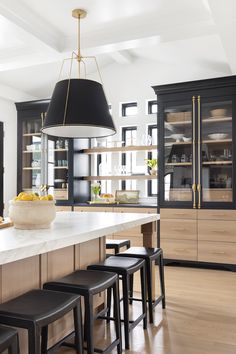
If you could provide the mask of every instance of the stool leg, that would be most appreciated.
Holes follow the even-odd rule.
[[[12,343],[9,348],[9,354],[18,354],[20,353],[19,348],[19,342],[18,335],[15,335],[15,336]]]
[[[159,260],[159,267],[160,283],[161,287],[162,301],[162,307],[164,310],[165,306],[165,288],[164,271],[164,266],[163,257],[163,253],[161,253]]]
[[[115,254],[118,254],[119,252],[119,246],[117,245],[114,246]]]
[[[76,354],[83,354],[83,347],[82,328],[82,323],[81,306],[81,302],[79,299],[79,302],[77,306],[73,309],[74,322],[75,336],[75,342]]]
[[[85,303],[85,321],[84,326],[85,334],[87,345],[87,353],[90,354],[94,354],[94,344],[93,327],[94,323],[93,316],[93,296],[91,295],[89,295],[84,297]]]
[[[108,309],[107,313],[107,317],[110,317],[111,315],[111,288],[110,288],[108,289],[107,290],[107,305]],[[105,321],[108,323],[110,323],[110,319],[109,318]]]
[[[133,281],[134,277],[132,273],[130,276],[130,289],[129,293],[131,298],[134,296],[133,295]],[[129,301],[130,306],[131,305],[132,305],[133,302],[132,299],[131,299]]]
[[[42,328],[41,334],[42,338],[41,343],[41,354],[47,354],[47,350],[48,334],[48,326],[46,326]]]
[[[117,354],[121,354],[122,352],[121,326],[120,315],[120,308],[119,289],[119,280],[117,280],[115,284],[113,286],[113,292],[114,310],[115,324],[116,338],[120,340],[119,344],[117,346]]]
[[[147,292],[146,291],[146,280],[145,276],[146,274],[145,263],[142,268],[140,270],[141,289],[142,297],[142,311],[145,316],[143,320],[143,328],[146,329],[147,329],[147,311],[146,296]]]
[[[128,241],[126,247],[128,250],[130,247],[130,241]]]
[[[123,300],[124,318],[124,322],[125,340],[125,348],[128,349],[129,349],[129,276],[124,276],[123,274],[122,278],[123,296]]]
[[[40,354],[41,350],[40,349],[40,331],[36,326],[32,326],[32,327],[28,329],[28,348],[29,346],[28,354]]]
[[[146,264],[147,282],[148,301],[149,317],[149,322],[152,323],[153,323],[153,311],[152,294],[152,265],[151,261],[147,261]]]

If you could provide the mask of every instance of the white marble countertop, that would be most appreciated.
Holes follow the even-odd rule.
[[[0,230],[0,265],[48,252],[94,239],[120,231],[151,222],[155,221],[159,219],[159,214],[129,213],[91,212],[57,212],[56,218],[53,222],[50,229],[38,230],[20,230],[13,227]]]

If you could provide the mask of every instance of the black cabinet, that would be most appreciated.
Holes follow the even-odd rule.
[[[235,208],[236,198],[234,185],[235,175],[235,160],[236,152],[235,147],[236,127],[235,123],[236,117],[236,76],[157,86],[153,87],[157,96],[158,106],[158,113],[159,137],[158,141],[159,153],[159,207],[203,208]]]
[[[38,192],[42,185],[48,185],[49,188],[48,193],[53,195],[59,205],[69,205],[73,204],[73,187],[74,143],[73,139],[69,139],[54,137],[41,133],[41,129],[49,103],[49,100],[35,101],[16,103],[18,121],[17,132],[17,144],[18,148],[17,155],[17,192],[23,191],[32,192]]]

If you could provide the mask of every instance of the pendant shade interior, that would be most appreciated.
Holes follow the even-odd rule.
[[[115,134],[116,130],[111,116],[102,85],[98,82],[91,80],[78,78],[80,79],[68,79],[60,81],[56,84],[48,109],[45,120],[43,125],[42,132],[53,136],[71,138],[96,138],[103,137]]]

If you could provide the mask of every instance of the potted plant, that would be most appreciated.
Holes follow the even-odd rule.
[[[95,183],[91,184],[91,193],[92,201],[96,201],[98,198],[98,196],[101,190],[101,186],[100,183]]]
[[[149,173],[152,175],[157,175],[157,169],[158,159],[156,158],[152,159],[145,159],[148,167],[149,167]]]

